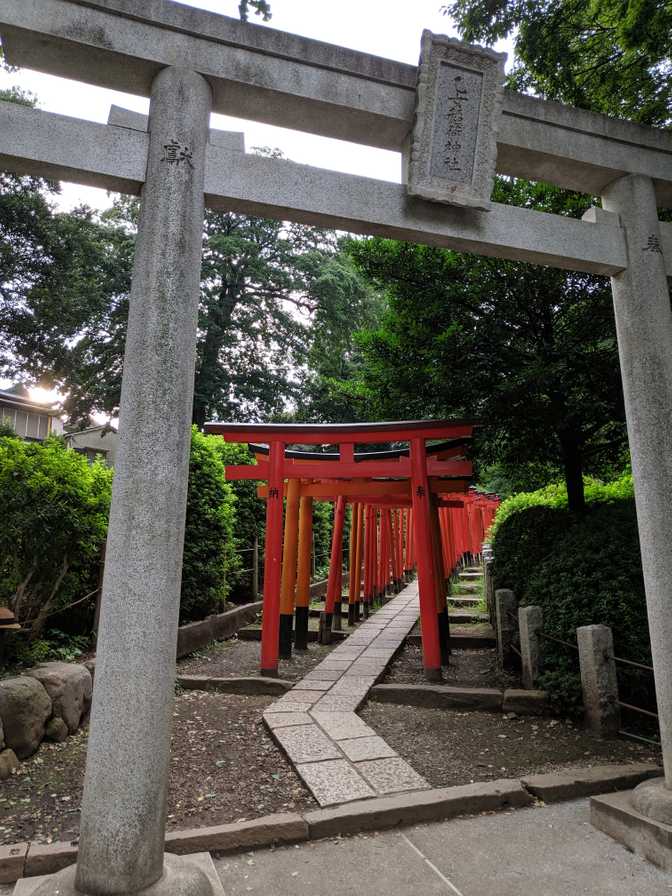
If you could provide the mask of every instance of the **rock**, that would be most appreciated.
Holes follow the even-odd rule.
[[[62,742],[66,740],[69,734],[68,726],[66,724],[61,718],[54,717],[47,723],[45,731],[45,737],[50,740],[56,742]]]
[[[5,749],[0,754],[0,781],[4,780],[10,777],[13,771],[19,767],[19,761],[15,753],[12,749]]]
[[[60,662],[41,663],[26,674],[36,679],[44,686],[53,703],[53,717],[63,719],[70,733],[76,732],[83,717],[90,707],[92,690],[92,681],[90,673],[83,665]]]
[[[516,713],[519,715],[543,715],[547,708],[547,693],[539,690],[508,689],[504,691],[503,706],[504,712],[511,713]]]
[[[84,667],[88,670],[91,676],[92,682],[93,683],[95,674],[96,662],[96,657],[87,660],[83,663]]]
[[[3,724],[6,746],[12,749],[20,759],[27,758],[36,751],[44,737],[45,725],[52,713],[52,702],[46,690],[37,679],[27,676],[21,676],[0,681],[0,718]]]
[[[4,750],[5,744],[4,735],[4,731],[1,718],[0,719],[0,751]]]

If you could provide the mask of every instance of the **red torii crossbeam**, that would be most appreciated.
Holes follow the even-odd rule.
[[[423,657],[426,677],[431,680],[441,680],[442,651],[437,611],[438,571],[434,546],[439,536],[432,515],[432,494],[439,490],[446,495],[466,492],[473,465],[461,456],[473,433],[473,423],[465,421],[405,421],[398,422],[351,424],[247,424],[207,423],[204,430],[235,443],[266,443],[267,449],[256,445],[258,464],[227,467],[227,479],[251,479],[267,481],[266,544],[264,571],[264,604],[261,655],[261,670],[264,675],[277,675],[279,654],[283,502],[285,480],[316,480],[330,491],[328,498],[337,498],[340,489],[334,484],[346,481],[388,482],[391,507],[399,507],[409,503],[412,509],[414,553],[418,568]],[[389,443],[405,443],[409,447],[390,451],[355,452],[355,446]],[[287,450],[290,445],[337,446],[338,452],[319,453]],[[366,498],[363,485],[361,498],[377,505],[385,505],[388,495]],[[400,552],[391,541],[388,550],[399,566]],[[409,481],[410,487],[404,495],[399,494],[399,481]],[[441,440],[438,448],[427,447],[427,440]],[[268,459],[259,459],[259,450],[266,450]]]

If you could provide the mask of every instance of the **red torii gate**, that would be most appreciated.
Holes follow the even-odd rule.
[[[431,680],[441,680],[442,653],[440,628],[447,628],[447,613],[438,609],[437,596],[440,588],[437,549],[442,553],[439,519],[433,516],[432,494],[443,495],[467,491],[473,465],[460,456],[473,434],[473,423],[462,421],[410,421],[387,423],[343,424],[241,424],[207,423],[206,433],[216,434],[231,442],[252,444],[258,459],[257,465],[227,465],[227,478],[267,481],[266,544],[264,571],[264,604],[261,653],[261,674],[277,676],[280,638],[280,600],[284,480],[318,480],[305,487],[322,491],[324,500],[341,498],[345,480],[352,487],[351,500],[361,491],[362,502],[411,506],[412,511],[414,552],[418,570],[423,656],[426,677]],[[355,453],[355,445],[379,444],[385,442],[406,442],[409,448],[393,451]],[[326,453],[287,451],[287,445],[336,445],[339,451]],[[337,500],[335,527],[341,526],[345,502]],[[260,459],[258,441],[267,443],[268,459]],[[439,452],[427,448],[426,440],[440,440]],[[367,493],[375,483],[382,492],[378,498]],[[332,608],[335,601],[335,583],[330,589]],[[337,576],[332,565],[330,581]],[[436,503],[440,508],[444,501],[439,497]],[[340,550],[336,562],[340,567]]]

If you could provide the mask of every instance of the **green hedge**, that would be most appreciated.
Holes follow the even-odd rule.
[[[620,656],[647,664],[651,662],[645,598],[636,517],[630,476],[625,476],[613,483],[592,486],[591,502],[583,516],[572,515],[563,505],[561,488],[545,489],[538,493],[517,496],[502,504],[502,518],[498,512],[493,543],[495,556],[494,574],[497,587],[512,588],[521,604],[541,606],[544,616],[544,630],[553,636],[575,643],[577,626],[604,623],[612,628],[616,653]],[[581,701],[577,654],[547,640],[544,644],[545,670],[540,685],[548,690],[557,708],[566,712],[577,711]],[[619,667],[619,682],[622,693],[638,704],[651,705],[653,681],[648,674],[635,672]],[[552,505],[544,505],[540,499],[550,497]]]
[[[99,461],[90,465],[84,456],[67,448],[62,438],[51,438],[42,443],[22,441],[5,428],[0,433],[0,504],[3,513],[0,528],[0,604],[11,607],[25,626],[33,626],[33,646],[38,659],[64,648],[63,638],[91,634],[96,600],[95,594],[73,609],[64,609],[97,589],[101,551],[106,536],[113,472]],[[222,608],[241,564],[236,551],[236,499],[232,485],[225,482],[222,439],[201,435],[195,428],[192,435],[180,615],[181,622],[199,619]],[[251,530],[264,503],[243,492],[240,503],[242,523]],[[255,489],[255,483],[245,483],[249,491]],[[25,635],[13,639],[24,644]]]
[[[231,485],[225,481],[224,465],[220,450],[221,438],[202,435],[194,426],[191,446],[180,609],[180,619],[182,623],[203,618],[222,609],[230,590],[232,577],[240,566],[240,560],[235,550],[235,497]]]

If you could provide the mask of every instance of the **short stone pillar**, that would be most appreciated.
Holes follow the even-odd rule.
[[[586,724],[593,733],[603,737],[615,736],[620,728],[620,710],[618,704],[618,686],[611,628],[604,625],[590,625],[577,628],[577,637]]]
[[[516,624],[517,602],[514,591],[507,589],[496,589],[495,594],[496,626],[498,661],[500,668],[507,669],[513,665],[513,652],[512,647]]]
[[[518,616],[523,688],[528,689],[534,689],[542,666],[542,656],[540,632],[543,626],[543,610],[537,606],[519,607]]]
[[[493,626],[496,624],[495,594],[494,567],[494,563],[492,559],[486,559],[483,566],[484,572],[484,592],[487,611],[490,622]]]

